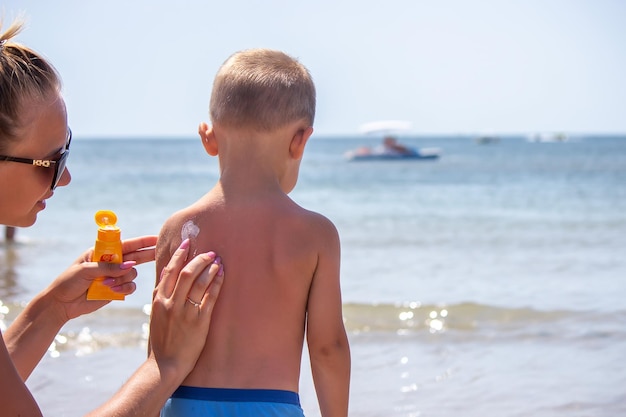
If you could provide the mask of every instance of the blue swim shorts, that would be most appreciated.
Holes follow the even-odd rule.
[[[199,416],[222,417],[240,416],[269,417],[305,417],[301,407],[298,394],[292,391],[260,389],[241,389],[207,388],[184,386],[180,386],[167,401],[161,411],[160,417],[194,417]]]

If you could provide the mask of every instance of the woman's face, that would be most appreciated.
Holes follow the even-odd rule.
[[[1,154],[13,157],[54,160],[58,158],[66,145],[68,128],[65,102],[59,94],[52,94],[44,99],[34,100],[24,103],[21,124],[17,139],[10,140]],[[54,174],[54,168],[44,168],[22,163],[7,161],[0,161],[0,224],[23,227],[30,226],[36,222],[38,212],[45,208],[47,199],[53,196],[51,188],[52,179]],[[61,175],[58,186],[64,186],[70,183],[71,177],[69,172],[66,168]]]

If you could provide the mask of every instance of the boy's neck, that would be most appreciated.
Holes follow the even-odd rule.
[[[236,129],[215,125],[205,133],[205,146],[209,155],[218,155],[220,163],[220,183],[224,191],[244,193],[261,193],[266,197],[268,192],[287,194],[293,189],[297,180],[300,163],[306,142],[313,129],[301,121],[270,131],[260,131],[248,129]]]
[[[270,194],[284,194],[280,184],[280,178],[274,171],[250,164],[246,165],[236,164],[224,164],[220,176],[218,184],[225,196],[231,195],[243,197],[244,199],[260,197],[261,195],[266,196]]]

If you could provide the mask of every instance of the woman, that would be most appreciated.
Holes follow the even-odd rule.
[[[42,57],[30,49],[10,41],[21,29],[21,23],[15,22],[3,33],[0,26],[0,224],[22,227],[31,226],[57,186],[67,186],[72,178],[65,166],[71,143],[71,132],[67,126],[66,108],[60,92],[60,80],[54,68]],[[107,402],[88,415],[93,416],[126,416],[155,415],[193,367],[206,338],[214,305],[223,280],[222,268],[214,253],[198,255],[186,265],[189,241],[184,241],[165,269],[160,283],[154,292],[150,332],[151,353],[148,358],[117,393]],[[0,408],[3,416],[41,416],[41,412],[24,382],[41,359],[57,333],[68,320],[101,308],[108,301],[86,301],[86,292],[91,281],[98,276],[107,276],[105,282],[115,291],[130,295],[135,289],[136,265],[154,260],[156,236],[146,236],[123,241],[124,262],[120,264],[101,264],[90,262],[91,250],[87,251],[72,265],[29,303],[0,338]]]

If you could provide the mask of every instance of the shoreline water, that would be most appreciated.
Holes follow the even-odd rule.
[[[357,417],[478,416],[612,416],[626,414],[626,372],[619,367],[626,349],[626,281],[626,138],[589,139],[560,144],[530,144],[517,137],[481,147],[464,138],[406,140],[414,146],[441,146],[444,150],[441,160],[433,163],[347,163],[341,153],[360,144],[353,139],[313,140],[303,161],[300,180],[291,197],[303,206],[326,215],[337,225],[342,243],[342,287],[346,324],[352,349],[353,365],[350,415]],[[117,212],[123,237],[155,233],[169,214],[193,201],[215,182],[218,163],[202,153],[199,142],[174,140],[84,141],[77,140],[69,165],[73,178],[71,186],[59,189],[33,228],[18,230],[16,245],[0,247],[0,299],[1,323],[6,325],[21,307],[95,241],[94,212],[103,208]],[[69,324],[28,383],[47,416],[74,416],[90,410],[113,393],[144,358],[147,318],[143,307],[149,303],[154,282],[154,265],[141,265],[136,295]],[[301,396],[307,417],[319,415],[306,354],[303,358]],[[105,159],[108,170],[95,170]]]
[[[374,416],[467,415],[548,416],[621,415],[626,409],[626,396],[623,389],[626,377],[623,372],[611,372],[626,345],[626,310],[616,315],[559,311],[543,312],[524,310],[502,311],[495,315],[483,311],[491,308],[472,305],[442,307],[438,306],[346,306],[346,319],[353,359],[351,416]],[[55,346],[27,383],[48,415],[74,416],[86,412],[110,396],[145,358],[147,315],[139,310],[108,309],[78,320],[62,332]],[[319,416],[306,351],[303,356],[300,394],[307,417]],[[409,312],[423,310],[418,316]],[[364,315],[362,309],[374,310]]]

